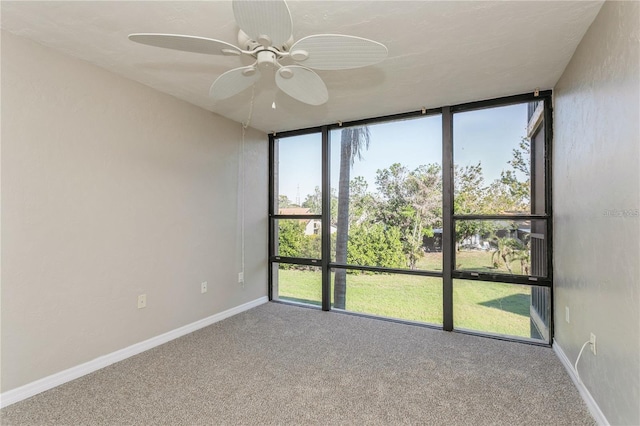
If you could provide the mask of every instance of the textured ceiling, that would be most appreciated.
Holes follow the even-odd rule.
[[[238,58],[179,52],[136,44],[126,38],[132,32],[174,33],[214,38],[237,44],[237,30],[230,1],[83,1],[61,2],[2,1],[1,24],[3,29],[84,60],[239,122],[248,121],[253,91],[251,126],[266,132],[288,130],[454,104],[552,88],[559,78],[579,42],[601,7],[602,1],[503,1],[288,1],[292,15],[294,40],[316,33],[339,33],[369,38],[384,43],[389,49],[389,58],[378,65],[354,70],[318,71],[329,89],[329,101],[323,106],[308,106],[292,99],[276,89],[272,76],[265,75],[255,87],[227,100],[215,102],[208,97],[209,87],[217,76],[234,67],[249,64]],[[277,109],[270,107],[275,100]]]

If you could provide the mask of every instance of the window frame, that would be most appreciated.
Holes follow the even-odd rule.
[[[484,281],[549,288],[549,307],[553,310],[552,172],[552,139],[553,133],[552,110],[552,90],[535,92],[430,109],[425,109],[375,118],[330,124],[317,127],[269,134],[269,202],[268,219],[269,223],[268,254],[268,294],[269,300],[276,300],[273,291],[273,263],[281,263],[320,266],[322,270],[322,310],[331,311],[331,274],[333,268],[443,278],[443,320],[440,329],[468,333],[468,330],[455,330],[453,318],[453,279]],[[330,205],[331,199],[330,164],[331,154],[330,131],[346,127],[353,127],[421,117],[441,114],[442,126],[442,182],[443,188],[442,211],[442,248],[443,258],[442,271],[415,270],[340,264],[331,261],[330,244]],[[545,212],[541,214],[497,215],[455,215],[453,207],[454,195],[453,118],[456,113],[529,102],[542,102],[544,106],[542,118],[544,137],[544,197]],[[546,277],[462,271],[455,269],[455,221],[474,219],[515,220],[542,220],[546,222],[545,246],[546,250]],[[320,133],[322,141],[322,215],[279,215],[275,210],[274,169],[276,150],[276,139],[302,135]],[[322,220],[322,259],[289,258],[275,255],[276,219],[313,219]],[[494,336],[484,333],[471,333],[505,340],[521,341],[537,345],[550,346],[553,336],[553,317],[549,319],[547,342],[534,341],[508,336]],[[531,160],[531,180],[533,188],[536,170]],[[420,324],[429,327],[435,327],[429,324]]]

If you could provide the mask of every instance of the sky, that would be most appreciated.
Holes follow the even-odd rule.
[[[506,163],[512,159],[512,150],[518,147],[521,139],[526,136],[527,114],[527,103],[502,107],[458,113],[454,114],[454,163],[461,166],[474,165],[481,161],[486,185],[500,177],[500,172],[511,167]],[[442,161],[442,118],[438,115],[369,125],[371,135],[369,148],[362,153],[362,160],[356,159],[350,177],[363,176],[369,185],[369,191],[375,191],[375,175],[377,170],[387,168],[394,163],[399,163],[411,170],[419,166]],[[279,193],[286,196],[293,202],[304,202],[307,194],[313,194],[315,186],[321,186],[321,136],[319,133],[279,139]],[[340,140],[340,129],[330,132],[331,150],[331,187],[337,187],[339,172]]]

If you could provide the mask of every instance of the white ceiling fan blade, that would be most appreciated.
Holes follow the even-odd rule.
[[[253,66],[242,67],[233,69],[222,74],[215,80],[210,89],[210,96],[215,100],[222,100],[233,96],[241,92],[249,87],[259,79],[261,75],[258,69],[252,65]]]
[[[254,40],[263,43],[262,38],[266,35],[271,45],[276,46],[284,45],[290,38],[292,34],[292,22],[289,8],[284,0],[233,0],[233,10],[236,21],[241,30]]]
[[[182,35],[168,34],[142,33],[135,33],[128,36],[129,40],[139,43],[152,46],[177,50],[198,53],[217,55],[241,55],[241,50],[234,45],[218,40],[200,37]]]
[[[358,68],[375,64],[385,59],[388,53],[386,46],[376,41],[354,36],[329,34],[322,34],[308,36],[301,39],[290,48],[291,58],[307,67],[322,70],[334,70]]]
[[[328,92],[326,86],[320,77],[314,71],[301,66],[294,65],[284,67],[276,72],[276,83],[279,88],[288,95],[301,102],[315,106],[324,104],[328,99]]]

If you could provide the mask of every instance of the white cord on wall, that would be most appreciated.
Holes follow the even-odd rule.
[[[242,130],[241,145],[239,152],[238,165],[238,198],[240,222],[241,255],[240,270],[242,277],[241,283],[244,288],[245,284],[245,279],[244,275],[245,271],[245,169],[244,165],[245,159],[245,138],[246,130],[250,125],[252,117],[255,95],[255,87],[252,87],[252,93],[248,118],[245,123],[241,123]]]
[[[238,196],[240,228],[241,250],[240,256],[241,258],[240,267],[241,277],[241,283],[244,288],[245,257],[245,187],[244,164],[245,128],[243,124],[242,131],[242,137],[241,146],[239,151],[238,168]]]
[[[577,368],[578,363],[585,348],[590,342],[590,339],[583,344],[583,345],[575,362],[574,367],[575,372],[578,379],[582,384],[582,381],[580,377],[580,375]]]
[[[250,104],[249,114],[246,122],[242,123],[242,126],[243,130],[247,129],[250,125],[252,117],[253,110],[255,97],[255,86],[252,86],[252,94]],[[243,137],[244,135],[244,130],[243,132]]]

